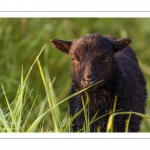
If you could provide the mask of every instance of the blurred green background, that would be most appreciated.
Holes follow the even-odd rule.
[[[59,102],[69,94],[69,90],[71,85],[70,68],[70,61],[68,56],[53,48],[50,44],[50,39],[56,38],[64,40],[73,40],[77,38],[86,34],[91,33],[109,34],[117,38],[130,37],[132,40],[131,46],[136,54],[147,81],[147,88],[148,94],[147,101],[146,114],[150,117],[150,45],[149,47],[150,39],[150,18],[33,18],[0,18],[0,83],[4,85],[7,96],[9,101],[13,101],[16,95],[17,90],[20,83],[22,65],[24,70],[24,76],[26,75],[28,70],[38,54],[42,47],[46,44],[46,47],[40,58],[41,63],[43,68],[48,68],[51,79],[56,78],[54,84],[54,88],[58,101]],[[41,104],[45,97],[45,91],[41,77],[39,71],[38,65],[36,64],[33,69],[29,78],[28,85],[28,92],[31,93],[28,99],[28,106],[32,105],[35,98],[37,96],[36,104],[32,112],[32,116],[30,118],[31,123],[33,118],[37,115]],[[141,132],[150,132],[150,120],[144,120],[143,122]],[[0,105],[4,110],[7,104],[3,95],[2,88],[0,88]],[[67,113],[68,107],[67,102],[60,106],[62,116],[62,120]],[[50,123],[50,119],[47,115],[47,122]]]

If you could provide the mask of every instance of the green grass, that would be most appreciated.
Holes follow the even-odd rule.
[[[52,124],[53,128],[49,131],[54,132],[71,132],[71,124],[74,118],[75,119],[83,110],[85,115],[86,120],[86,124],[83,131],[85,132],[89,132],[90,131],[89,126],[90,126],[89,121],[89,119],[87,124],[87,120],[90,117],[88,117],[86,112],[85,111],[86,105],[87,107],[88,102],[84,105],[83,103],[83,109],[71,118],[68,115],[62,125],[60,118],[60,112],[59,105],[70,99],[70,98],[83,92],[90,88],[91,86],[75,93],[69,96],[60,102],[58,104],[57,101],[53,87],[54,79],[52,82],[49,77],[46,70],[45,72],[46,76],[45,77],[39,60],[39,57],[43,51],[45,47],[45,45],[40,52],[31,66],[25,78],[23,78],[23,70],[22,68],[21,81],[15,99],[10,103],[5,92],[4,86],[2,84],[2,88],[3,92],[7,105],[8,110],[5,113],[1,108],[0,111],[0,123],[1,121],[0,128],[0,132],[36,132],[36,131],[46,132],[48,130],[47,129],[44,131],[44,129],[42,125],[39,129],[39,124],[41,124],[43,118],[50,112],[51,114],[51,118],[53,125]],[[27,81],[32,70],[36,62],[37,63],[38,63],[40,73],[42,78],[46,93],[46,100],[43,101],[40,107],[40,109],[37,116],[33,122],[29,127],[27,125],[28,119],[31,115],[32,110],[35,103],[35,100],[34,102],[30,109],[27,116],[26,116],[25,120],[23,119],[25,110],[25,106],[27,101],[27,96],[28,98],[26,91]],[[46,101],[49,105],[49,108],[46,109]],[[96,85],[97,84],[102,81],[99,81],[99,82],[93,85],[92,86]],[[85,131],[85,127],[89,129],[88,130],[86,129]]]
[[[36,19],[28,18],[0,18],[0,81],[1,85],[0,92],[0,132],[7,132],[67,132],[71,132],[70,124],[72,120],[68,115],[68,97],[71,85],[70,66],[70,62],[69,57],[53,48],[50,44],[50,39],[57,38],[67,40],[72,40],[88,33],[110,34],[116,37],[130,37],[132,40],[131,46],[136,53],[139,63],[147,81],[147,89],[148,95],[147,99],[146,116],[150,116],[150,47],[149,49],[150,33],[149,26],[150,22],[150,18],[73,18],[34,18]],[[145,118],[142,124],[141,132],[150,132],[150,120]],[[85,127],[83,130],[84,132],[89,131],[88,127],[90,123],[88,119],[88,113]],[[40,51],[45,43],[46,45],[40,53]],[[130,118],[128,118],[127,125],[130,120]],[[87,114],[83,108],[84,113]],[[126,130],[127,132],[128,124]]]

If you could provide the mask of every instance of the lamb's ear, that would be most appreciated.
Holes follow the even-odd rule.
[[[121,38],[123,39],[119,39],[113,40],[114,53],[115,52],[120,51],[121,50],[130,44],[132,41],[130,38]]]
[[[50,39],[50,42],[54,48],[56,48],[61,51],[68,54],[69,52],[70,47],[72,44],[73,43],[69,41],[65,41],[56,39],[52,39],[51,41]]]

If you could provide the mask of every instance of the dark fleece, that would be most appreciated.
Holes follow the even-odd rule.
[[[97,118],[108,113],[112,112],[115,96],[117,97],[116,111],[125,111],[134,112],[145,113],[146,97],[146,83],[142,72],[139,66],[135,55],[132,49],[127,45],[132,41],[128,38],[120,39],[115,39],[109,36],[105,37],[98,34],[88,34],[72,42],[64,41],[66,42],[56,40],[56,45],[53,41],[53,46],[64,52],[69,54],[72,59],[72,64],[71,68],[72,76],[72,85],[71,94],[72,94],[84,88],[101,80],[104,80],[95,86],[87,90],[89,97],[89,103],[87,107],[88,108],[90,120],[94,117]],[[70,115],[72,116],[80,110],[82,109],[82,97],[86,99],[84,92],[70,99],[69,103],[70,107]],[[125,125],[126,121],[129,117],[129,115],[117,115],[114,117],[113,132],[125,132]],[[90,131],[93,132],[97,130],[97,127],[99,127],[101,132],[106,132],[107,122],[108,122],[109,114],[92,123],[90,127]],[[130,119],[129,126],[129,132],[139,132],[142,118],[136,115],[132,114]],[[83,126],[85,120],[83,112],[76,118],[75,118],[72,124],[73,130],[75,132],[80,130]]]

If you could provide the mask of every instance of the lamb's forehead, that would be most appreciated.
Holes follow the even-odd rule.
[[[80,43],[81,44],[85,42],[88,44],[93,43],[97,43],[99,41],[104,40],[104,37],[98,34],[86,34],[86,35],[74,40],[73,43],[74,44],[79,44]]]
[[[112,47],[111,42],[108,38],[105,37],[98,34],[88,34],[86,35],[81,37],[73,41],[73,43],[71,47],[71,53],[72,53],[77,50],[82,51],[87,50],[87,49],[92,51],[101,50],[108,50]]]

